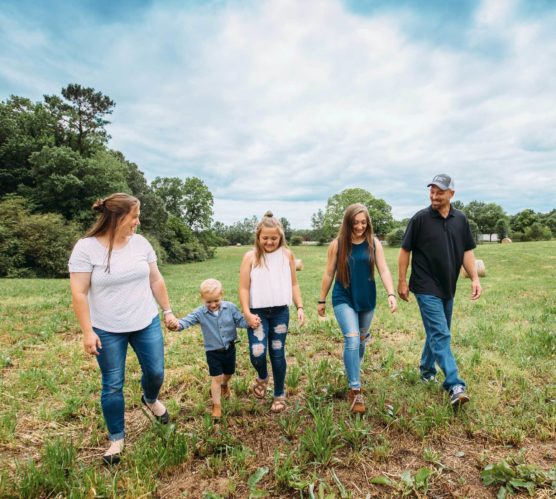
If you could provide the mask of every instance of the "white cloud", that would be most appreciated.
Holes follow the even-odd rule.
[[[262,213],[272,204],[278,216],[290,216],[294,226],[309,226],[311,213],[324,206],[328,197],[349,186],[360,186],[391,203],[395,217],[405,217],[428,202],[426,185],[435,173],[446,171],[456,178],[459,199],[497,201],[511,213],[523,206],[518,193],[537,174],[546,179],[534,199],[524,200],[526,206],[541,210],[553,209],[556,190],[555,147],[556,113],[552,105],[556,81],[556,36],[553,29],[556,19],[553,11],[534,18],[519,17],[519,2],[491,0],[482,2],[459,44],[434,45],[425,33],[407,33],[405,17],[421,14],[409,11],[363,16],[348,12],[339,1],[300,2],[292,0],[271,0],[213,8],[186,9],[159,3],[129,24],[78,26],[74,35],[76,45],[69,56],[64,52],[65,42],[47,49],[50,70],[57,67],[65,80],[89,84],[111,96],[118,104],[110,130],[113,145],[146,171],[147,176],[201,176],[216,197],[215,217],[227,222]],[[13,64],[1,73],[11,75],[12,81],[24,79]],[[74,54],[85,48],[93,52],[84,60],[76,59]],[[37,71],[37,79],[48,78]]]

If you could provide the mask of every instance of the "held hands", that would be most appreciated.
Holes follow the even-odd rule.
[[[260,326],[261,321],[259,316],[254,314],[248,313],[249,314],[245,314],[245,319],[251,329],[255,329]]]
[[[169,330],[173,331],[177,331],[179,328],[179,324],[177,319],[172,312],[164,315],[164,321],[165,325]]]
[[[98,351],[102,349],[102,345],[100,339],[97,334],[93,331],[84,334],[83,341],[84,351],[89,354],[93,355],[98,356],[100,352]]]

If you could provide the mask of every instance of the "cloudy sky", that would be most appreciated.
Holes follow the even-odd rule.
[[[429,202],[426,185],[435,173],[452,173],[456,183],[456,200],[498,202],[510,214],[529,207],[544,212],[556,207],[556,1],[548,0],[245,0],[215,1],[81,0],[4,0],[0,12],[0,101],[13,94],[41,100],[43,94],[56,94],[71,81],[100,90],[117,102],[110,124],[111,146],[139,165],[150,181],[157,176],[201,177],[215,196],[215,219],[228,223],[272,209],[277,216],[286,216],[294,227],[309,227],[311,214],[324,207],[328,197],[348,187],[360,187],[389,202],[396,218],[404,218]]]

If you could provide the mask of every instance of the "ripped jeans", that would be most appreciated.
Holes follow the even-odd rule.
[[[289,320],[289,307],[285,305],[276,307],[256,308],[251,309],[251,313],[258,315],[262,321],[260,325],[257,329],[248,328],[249,350],[251,363],[256,370],[258,374],[259,379],[264,380],[268,378],[267,361],[267,350],[270,349],[269,353],[271,364],[274,383],[274,397],[286,395],[284,388],[287,364],[285,354],[285,344],[287,335]]]
[[[344,344],[343,359],[350,389],[361,389],[360,371],[360,367],[364,356],[366,344],[370,336],[369,328],[374,314],[374,310],[357,312],[346,303],[340,303],[333,308],[337,320],[344,337]]]

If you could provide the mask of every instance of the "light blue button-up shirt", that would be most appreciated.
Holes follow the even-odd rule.
[[[199,307],[183,318],[179,319],[179,330],[186,329],[194,325],[200,324],[204,342],[204,346],[206,351],[218,350],[224,348],[228,348],[237,338],[237,327],[244,328],[248,327],[247,322],[235,304],[226,301],[222,301],[217,315],[212,312],[205,306]]]

